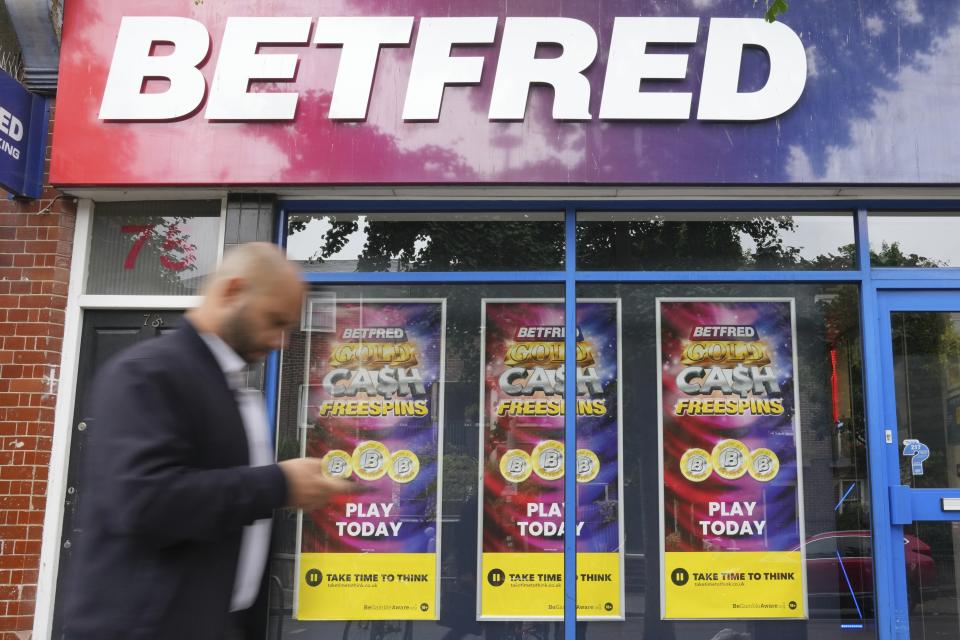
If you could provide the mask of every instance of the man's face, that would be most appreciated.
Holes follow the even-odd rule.
[[[274,287],[265,290],[249,289],[238,296],[236,302],[224,317],[221,334],[222,339],[249,364],[263,359],[270,351],[281,348],[286,331],[298,324],[303,291],[299,282],[292,280],[277,283]]]

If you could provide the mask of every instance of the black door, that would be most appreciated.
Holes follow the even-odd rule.
[[[86,398],[91,380],[102,364],[127,347],[175,329],[183,311],[86,311],[84,315],[73,421],[63,522],[60,547],[60,554],[52,638],[63,638],[63,627],[61,594],[70,574],[72,551],[82,531],[77,528],[76,513],[83,495],[83,487],[78,484],[78,475],[84,456],[87,439]]]

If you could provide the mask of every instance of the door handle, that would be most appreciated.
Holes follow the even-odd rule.
[[[960,521],[960,488],[933,488],[915,489],[903,484],[889,487],[890,513],[891,523],[895,525],[908,525],[916,521]]]
[[[945,497],[941,499],[941,506],[943,511],[948,512],[960,512],[960,498],[951,498]]]

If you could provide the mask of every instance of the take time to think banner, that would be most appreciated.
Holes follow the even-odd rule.
[[[660,384],[662,615],[663,619],[801,619],[807,616],[803,529],[794,299],[659,299],[657,300],[658,353]]]
[[[583,300],[576,303],[576,397],[568,405],[564,403],[565,362],[564,303],[551,300],[484,300],[483,357],[481,427],[481,503],[478,564],[478,618],[483,619],[561,619],[563,615],[564,544],[563,487],[566,470],[577,473],[577,614],[580,619],[623,619],[623,531],[620,439],[620,305],[615,300]],[[567,406],[576,407],[577,451],[564,452],[564,413]]]
[[[348,478],[362,485],[361,491],[332,500],[324,509],[302,514],[297,576],[296,618],[303,620],[437,619],[438,563],[440,543],[438,496],[442,445],[445,303],[441,300],[341,300],[336,303],[334,328],[308,332],[304,394],[307,428],[303,454],[322,459],[328,477]]]

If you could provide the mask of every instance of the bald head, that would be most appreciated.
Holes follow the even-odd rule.
[[[218,282],[235,278],[242,278],[252,287],[259,289],[275,287],[278,282],[291,279],[299,282],[299,272],[286,258],[278,246],[263,242],[255,242],[241,245],[226,252],[218,269],[205,280],[202,289],[204,295],[214,288]]]
[[[268,243],[248,243],[240,246],[226,253],[219,267],[205,282],[202,289],[203,300],[199,307],[189,312],[188,317],[198,331],[216,334],[249,363],[262,358],[271,350],[281,347],[284,332],[298,323],[304,289],[298,269],[287,260],[279,247]]]

